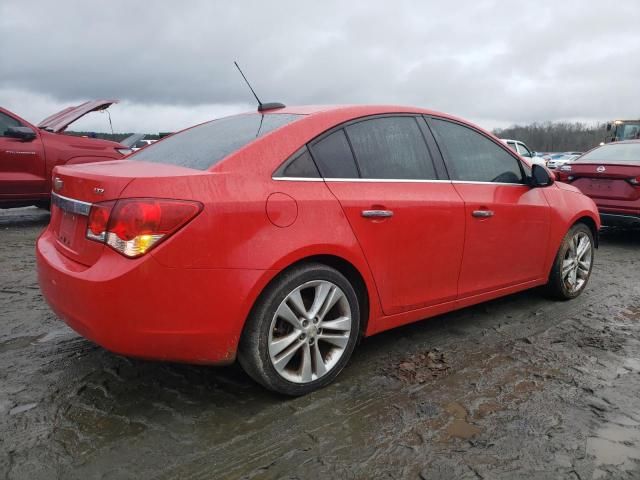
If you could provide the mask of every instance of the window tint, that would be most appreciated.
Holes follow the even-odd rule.
[[[318,178],[320,175],[314,162],[308,150],[305,147],[302,152],[297,154],[297,155],[294,159],[287,163],[281,174],[278,172],[277,176],[308,178]]]
[[[343,130],[337,130],[319,141],[313,144],[311,148],[313,156],[316,161],[321,173],[324,178],[359,178],[359,174],[350,148],[347,139]]]
[[[453,180],[510,183],[522,183],[522,175],[518,161],[488,138],[469,128],[448,121],[433,119],[431,122],[436,138],[445,158],[450,175]]]
[[[437,179],[433,164],[423,136],[414,117],[385,117],[363,121],[346,127],[346,131],[363,178],[380,179]]]
[[[517,152],[516,144],[513,142],[507,142],[508,147],[514,151]]]
[[[282,126],[290,123],[301,117],[301,115],[283,114],[263,114],[254,113],[228,117],[208,122],[176,134],[161,141],[153,143],[129,156],[127,160],[137,160],[151,162],[172,164],[200,170],[206,170],[217,163],[230,154],[243,147],[260,137]]]
[[[11,127],[17,127],[22,126],[20,122],[12,117],[8,116],[1,112],[0,113],[0,136],[6,136],[6,130]]]

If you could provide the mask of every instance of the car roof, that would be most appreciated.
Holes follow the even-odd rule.
[[[271,114],[296,114],[313,116],[322,114],[333,113],[339,113],[345,116],[353,116],[354,118],[367,115],[401,113],[411,113],[431,115],[454,119],[456,118],[438,111],[403,105],[390,105],[380,104],[378,105],[312,105],[290,106],[283,108],[265,111],[260,113]]]

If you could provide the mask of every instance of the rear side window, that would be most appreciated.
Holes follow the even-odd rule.
[[[278,177],[317,178],[321,177],[316,166],[309,152],[305,146],[301,151],[294,154],[294,158],[285,164],[284,168],[279,169],[274,176]]]
[[[432,119],[430,124],[433,128],[435,136],[444,156],[452,180],[506,183],[522,183],[522,173],[519,161],[484,135],[464,126],[444,120]]]
[[[349,144],[345,135],[344,131],[340,129],[323,138],[311,146],[311,150],[314,158],[323,177],[328,178],[359,178],[359,174]]]
[[[359,122],[346,127],[346,131],[363,178],[376,179],[437,179],[436,173],[426,144],[415,117],[384,117]]]
[[[136,160],[149,162],[171,164],[201,170],[205,170],[213,166],[230,154],[249,144],[256,139],[276,129],[299,119],[302,115],[284,114],[264,114],[252,113],[217,119],[181,132],[148,146],[129,156],[128,160]]]

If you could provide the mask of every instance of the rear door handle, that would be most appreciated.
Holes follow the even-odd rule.
[[[361,213],[362,217],[369,218],[388,218],[393,216],[393,211],[389,210],[363,210]]]
[[[475,210],[471,213],[473,217],[486,218],[494,216],[494,211],[490,210]]]

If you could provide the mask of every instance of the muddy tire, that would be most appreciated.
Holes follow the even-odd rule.
[[[592,270],[594,257],[594,240],[592,231],[588,226],[582,223],[577,223],[566,234],[561,244],[554,261],[548,281],[545,288],[546,292],[550,297],[562,300],[568,300],[578,297],[586,287]]]
[[[246,323],[239,347],[238,359],[243,368],[254,380],[273,391],[290,396],[300,396],[326,386],[334,380],[348,362],[355,347],[360,330],[360,310],[355,290],[348,280],[338,271],[323,264],[311,263],[294,267],[278,276],[265,290],[254,307]]]

